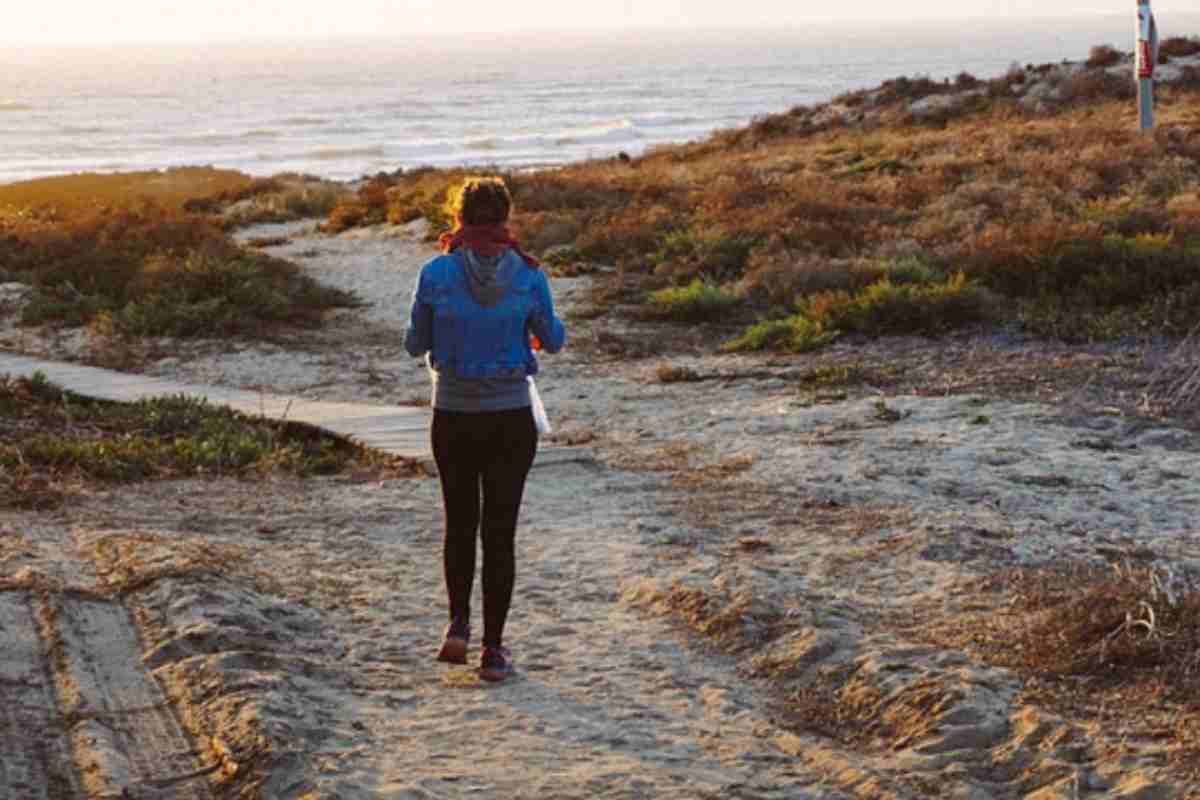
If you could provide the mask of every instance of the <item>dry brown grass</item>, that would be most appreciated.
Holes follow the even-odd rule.
[[[1200,53],[1200,39],[1193,37],[1186,37],[1176,36],[1167,38],[1160,43],[1159,54],[1161,58],[1187,57]]]
[[[694,632],[714,644],[730,652],[739,652],[753,648],[774,636],[773,628],[782,618],[782,611],[748,595],[726,595],[680,584],[662,588],[648,582],[627,593],[626,600],[653,613],[676,618]]]
[[[188,203],[221,197],[243,197],[261,187],[261,182],[241,172],[204,167],[186,167],[161,171],[97,174],[91,173],[53,177],[0,185],[0,211],[11,213],[37,209],[44,215],[62,218],[102,208],[133,208],[147,204],[181,211]]]
[[[322,229],[329,233],[336,233],[355,227],[386,223],[400,225],[423,217],[431,222],[429,234],[432,239],[451,226],[452,220],[447,206],[449,190],[471,173],[463,170],[445,170],[421,169],[393,175],[381,174],[367,181],[354,196],[341,199],[331,210]]]
[[[755,462],[755,458],[747,454],[737,454],[719,460],[715,462],[680,471],[673,478],[673,482],[676,486],[694,489],[709,488],[715,483],[730,480],[750,470]]]
[[[1148,388],[1143,397],[1144,410],[1154,413],[1173,415],[1193,422],[1200,413],[1200,327],[1196,327],[1174,349],[1148,380]]]
[[[896,750],[918,743],[937,731],[944,714],[962,700],[961,694],[947,688],[940,680],[930,677],[915,681],[893,694],[884,694],[876,685],[859,674],[854,665],[844,665],[820,670],[798,686],[788,695],[787,710],[789,720],[800,727],[844,744],[859,746],[883,743]]]
[[[1196,576],[1130,557],[1110,566],[1067,564],[1034,569],[1017,569],[980,582],[971,596],[974,608],[934,623],[912,622],[909,633],[943,647],[962,650],[976,660],[1013,670],[1023,679],[1025,699],[1076,720],[1093,721],[1111,729],[1124,730],[1129,737],[1162,741],[1172,760],[1192,780],[1200,779],[1200,704],[1195,700],[1200,687],[1200,587]]]
[[[658,381],[662,383],[683,383],[698,382],[704,380],[704,377],[694,369],[689,367],[670,364],[662,364],[656,369],[655,374]]]
[[[622,469],[643,472],[673,472],[686,469],[700,450],[699,446],[693,443],[684,441],[672,441],[665,443],[631,447],[613,453],[605,460],[612,466]]]
[[[1176,687],[1170,691],[1176,699],[1189,699],[1200,686],[1200,586],[1195,578],[1163,568],[1125,563],[1108,566],[1068,565],[1015,571],[993,580],[985,589],[1003,593],[1007,607],[971,628],[970,637],[975,649],[992,661],[1044,679],[1081,679],[1094,688],[1162,682]]]

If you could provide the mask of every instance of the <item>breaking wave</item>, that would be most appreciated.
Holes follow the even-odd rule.
[[[321,148],[303,153],[299,157],[322,161],[327,161],[366,157],[381,157],[385,155],[385,148],[381,146],[370,146],[366,147],[333,147]]]

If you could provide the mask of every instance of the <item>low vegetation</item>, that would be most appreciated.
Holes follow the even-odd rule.
[[[257,178],[244,185],[235,186],[210,196],[191,197],[182,205],[186,211],[218,214],[225,227],[239,227],[261,223],[276,223],[327,216],[350,192],[344,185],[310,176],[288,173],[266,178]]]
[[[799,107],[690,144],[653,149],[641,158],[600,160],[507,176],[518,204],[517,231],[531,250],[557,254],[556,271],[573,275],[573,263],[616,266],[597,280],[643,285],[640,315],[671,320],[744,324],[726,349],[812,350],[842,335],[936,334],[958,328],[1004,324],[1071,341],[1185,333],[1200,322],[1200,145],[1193,124],[1200,92],[1200,69],[1184,65],[1176,81],[1159,89],[1159,128],[1153,137],[1136,132],[1127,54],[1102,44],[1083,65],[1015,65],[1005,74],[984,80],[963,72],[952,80],[902,76],[814,108]],[[428,220],[431,238],[450,226],[446,191],[467,172],[427,168],[379,174],[352,191],[302,175],[261,179],[207,167],[145,173],[69,176],[0,187],[0,279],[27,282],[38,290],[24,312],[27,323],[60,322],[128,336],[250,333],[277,323],[313,324],[330,308],[354,304],[355,298],[314,285],[289,264],[231,243],[226,230],[237,224],[322,214],[327,233],[364,225]],[[1176,37],[1162,42],[1163,62],[1200,54],[1200,39]]]
[[[695,322],[719,319],[739,303],[739,299],[732,293],[720,287],[697,278],[685,287],[668,287],[651,293],[648,299],[647,315],[652,317],[682,321]]]
[[[338,233],[354,227],[386,223],[397,225],[404,224],[423,218],[431,222],[431,234],[439,233],[452,225],[452,215],[447,206],[449,188],[470,174],[462,170],[417,169],[412,171],[378,175],[364,183],[354,196],[341,199],[331,211],[322,229],[328,233]]]
[[[820,321],[814,321],[802,314],[797,314],[781,319],[769,319],[755,323],[744,332],[724,345],[724,349],[731,352],[744,351],[781,350],[796,353],[807,352],[818,349],[836,338],[838,332],[827,329]]]
[[[1170,59],[1188,57],[1200,54],[1200,37],[1171,37],[1160,42],[1159,54],[1160,60],[1170,61]]]
[[[1175,700],[1191,700],[1200,685],[1194,662],[1200,643],[1200,586],[1195,577],[1152,566],[1127,563],[1102,566],[1069,565],[1019,571],[996,580],[997,587],[1011,599],[1004,614],[1012,624],[980,620],[984,627],[975,628],[974,646],[991,660],[1030,674],[1066,680],[1079,680],[1095,688],[1150,681]]]
[[[119,404],[85,398],[58,388],[39,374],[29,379],[0,376],[0,508],[46,508],[55,506],[78,487],[169,478],[204,476],[257,476],[275,471],[295,475],[331,474],[355,467],[380,474],[417,474],[419,467],[402,459],[382,456],[307,426],[252,418],[184,396],[153,398],[133,404]]]
[[[997,607],[985,613],[963,613],[924,634],[940,645],[962,650],[985,663],[1005,667],[1020,675],[1032,699],[1074,719],[1092,720],[1106,728],[1124,730],[1129,737],[1152,737],[1166,743],[1171,761],[1185,769],[1190,780],[1200,779],[1200,716],[1194,699],[1200,687],[1195,658],[1200,646],[1200,580],[1188,571],[1127,557],[1110,566],[1070,564],[1014,570],[983,581],[980,597],[999,597]]]
[[[622,281],[639,274],[652,284],[642,299],[650,316],[690,320],[759,317],[730,348],[805,350],[844,334],[936,333],[966,326],[1019,325],[1036,334],[1076,341],[1147,335],[1180,336],[1200,321],[1200,139],[1193,134],[1200,82],[1184,76],[1159,88],[1159,128],[1153,136],[1137,133],[1132,79],[1115,69],[1130,57],[1109,47],[1096,47],[1089,67],[1019,66],[986,81],[964,73],[952,81],[902,77],[812,108],[801,107],[686,145],[653,149],[641,158],[600,160],[507,176],[517,201],[519,233],[532,250],[568,252],[581,261],[614,265]],[[380,177],[329,216],[329,230],[368,222],[430,220],[433,235],[450,224],[441,204],[462,171],[425,170]],[[1200,52],[1196,39],[1170,39],[1162,46],[1165,60]],[[738,301],[713,304],[717,291]]]
[[[228,221],[217,213],[224,205],[258,197],[282,196],[279,182],[255,181],[244,175],[217,170],[199,169],[154,173],[67,176],[0,186],[0,281],[18,281],[34,287],[33,299],[23,307],[23,323],[37,324],[89,325],[101,333],[131,336],[168,335],[183,336],[252,333],[279,323],[310,325],[318,323],[327,309],[356,305],[354,296],[316,284],[293,264],[236,244],[227,232]],[[308,210],[328,210],[328,201]],[[295,200],[293,210],[302,211],[302,200]]]
[[[204,167],[189,167],[161,171],[135,172],[111,174],[87,174],[65,175],[0,185],[0,210],[8,216],[37,209],[42,216],[64,219],[83,212],[103,209],[134,208],[150,205],[182,211],[189,203],[225,196],[246,196],[262,184],[242,172]]]

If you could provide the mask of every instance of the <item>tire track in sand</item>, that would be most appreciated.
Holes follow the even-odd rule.
[[[79,793],[57,710],[54,683],[48,665],[45,648],[38,632],[30,596],[24,593],[0,592],[0,797],[46,800],[75,796]]]
[[[143,668],[139,635],[123,603],[77,592],[0,592],[0,797],[27,800],[70,800],[74,798],[136,798],[149,800],[211,800],[213,796],[207,776],[220,767],[204,765],[154,677]]]
[[[150,798],[157,800],[210,800],[213,796],[206,776],[217,770],[217,765],[204,767],[156,680],[143,668],[140,639],[127,609],[118,602],[65,594],[48,595],[37,615],[43,638],[47,644],[59,708],[84,796]]]

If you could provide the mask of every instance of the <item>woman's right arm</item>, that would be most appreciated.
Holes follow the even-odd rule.
[[[559,352],[564,346],[566,337],[565,328],[562,322],[556,315],[547,277],[544,272],[539,270],[536,274],[535,285],[536,310],[530,322],[531,330],[541,342],[546,352],[551,354]]]
[[[414,294],[410,314],[410,322],[405,335],[404,345],[407,352],[414,357],[419,357],[432,350],[433,322],[433,306],[428,302],[427,271],[422,269]]]

